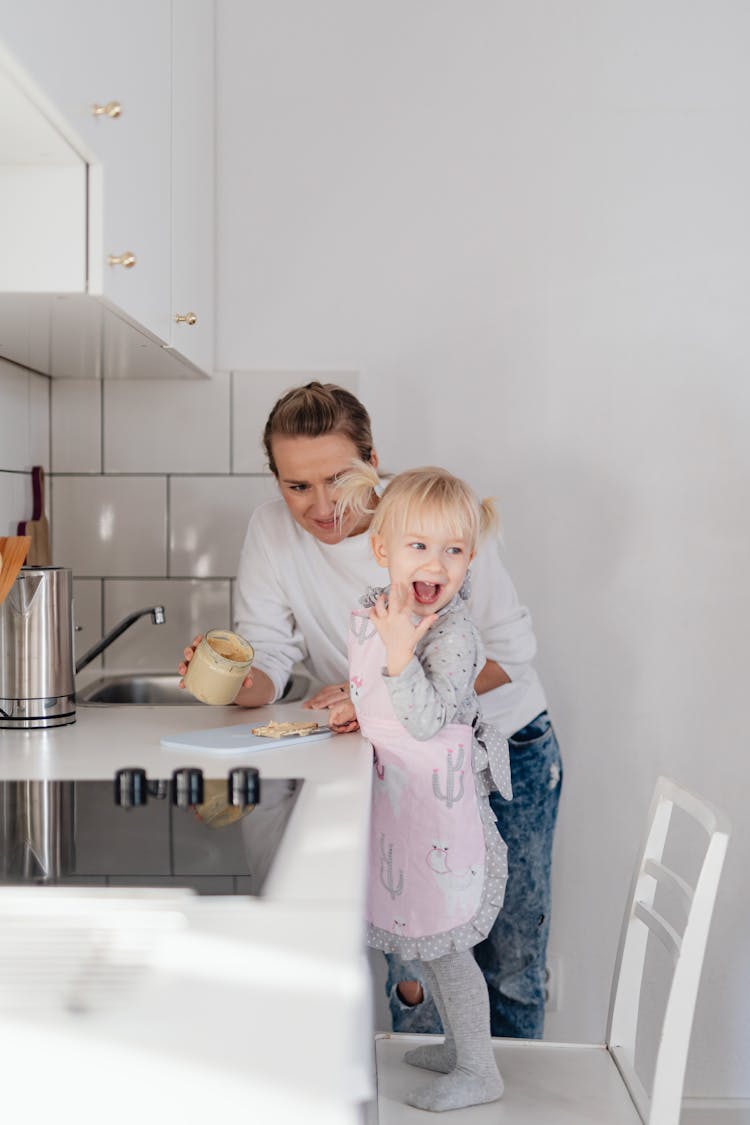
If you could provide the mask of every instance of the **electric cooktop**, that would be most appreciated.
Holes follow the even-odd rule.
[[[151,780],[141,768],[119,769],[111,781],[72,780],[60,781],[18,780],[0,782],[0,884],[168,887],[187,887],[203,895],[260,895],[304,781],[300,779],[262,779],[254,767],[233,767],[225,777],[206,777],[196,768],[175,769],[170,778]]]

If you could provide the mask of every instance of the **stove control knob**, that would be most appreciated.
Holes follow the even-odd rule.
[[[258,769],[251,767],[238,767],[230,770],[228,774],[228,801],[229,805],[243,809],[249,805],[257,805],[260,801],[260,774]]]
[[[136,808],[146,804],[148,797],[146,771],[141,768],[124,768],[116,771],[114,781],[114,796],[115,804],[123,808]]]
[[[187,767],[174,770],[172,774],[172,803],[179,808],[186,808],[203,803],[204,789],[202,769]]]

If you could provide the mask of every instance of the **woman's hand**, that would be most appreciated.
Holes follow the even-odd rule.
[[[333,705],[329,710],[329,725],[335,733],[350,733],[359,729],[359,725],[357,719],[354,704],[348,698],[343,701]]]
[[[251,671],[249,671],[242,683],[235,701],[239,706],[252,707],[263,705],[269,702],[273,698],[274,688],[269,678],[262,672],[256,671],[257,684],[254,679]],[[199,634],[193,639],[192,644],[184,649],[184,659],[178,666],[178,671],[180,675],[179,687],[185,689],[184,679],[188,665],[195,653],[197,647],[203,638],[203,634]],[[249,691],[255,686],[255,692]]]
[[[402,673],[412,658],[417,644],[437,619],[437,613],[421,618],[415,625],[412,618],[408,588],[402,584],[393,584],[390,589],[388,601],[382,593],[370,611],[370,617],[386,647],[387,669],[389,676],[397,676]]]
[[[339,704],[343,701],[349,699],[349,686],[346,682],[330,685],[322,687],[314,696],[303,702],[302,706],[307,709],[327,709]]]
[[[203,634],[199,634],[193,639],[192,644],[184,649],[183,656],[183,660],[178,666],[178,672],[181,678],[179,682],[179,687],[184,688],[185,686],[183,678],[187,671],[188,664],[193,657],[198,646],[203,638]]]

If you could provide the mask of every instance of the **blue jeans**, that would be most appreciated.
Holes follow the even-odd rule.
[[[513,800],[509,802],[495,792],[489,797],[500,832],[508,847],[508,876],[504,904],[488,937],[473,949],[487,982],[490,1001],[491,1032],[494,1037],[539,1038],[543,1036],[546,952],[549,929],[551,853],[562,780],[562,766],[558,741],[546,711],[509,739]],[[398,995],[397,986],[401,980],[422,980],[421,961],[402,961],[396,954],[386,954],[388,973],[386,988],[395,1032],[442,1033],[441,1017],[426,990],[423,1002],[409,1007]]]

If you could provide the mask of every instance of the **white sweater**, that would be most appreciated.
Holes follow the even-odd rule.
[[[323,544],[294,522],[282,498],[262,504],[251,516],[240,559],[235,600],[235,627],[255,648],[254,666],[269,675],[279,699],[295,664],[302,664],[317,685],[347,681],[347,631],[349,616],[368,586],[388,584],[388,574],[373,561],[367,532],[332,545]],[[487,658],[498,662],[512,682],[480,696],[484,718],[497,724],[507,737],[522,727],[547,707],[542,687],[531,662],[537,650],[529,611],[520,605],[513,584],[501,561],[498,541],[486,540],[471,565],[471,595],[467,606],[482,636]]]

